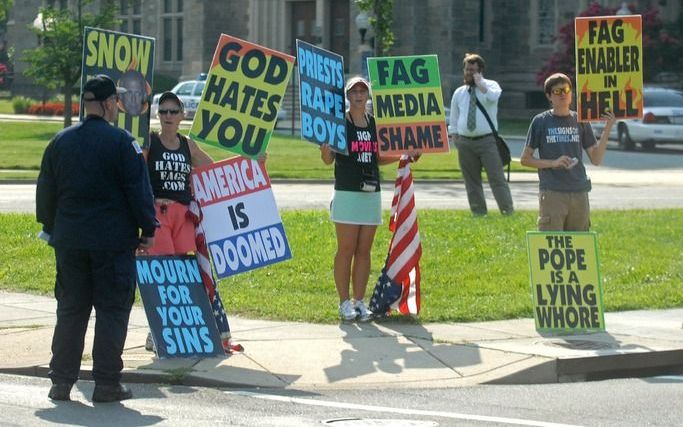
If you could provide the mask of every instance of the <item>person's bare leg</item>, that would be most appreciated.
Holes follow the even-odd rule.
[[[377,226],[362,225],[359,230],[355,252],[353,257],[352,278],[354,300],[363,300],[367,287],[371,266],[371,251]]]
[[[334,275],[335,283],[339,297],[340,303],[349,299],[349,289],[351,274],[351,268],[361,226],[352,224],[335,223],[337,242],[337,250],[334,262]]]

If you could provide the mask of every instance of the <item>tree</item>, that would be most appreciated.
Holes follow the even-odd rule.
[[[643,45],[643,72],[645,81],[651,81],[658,72],[665,70],[676,70],[681,57],[681,34],[674,25],[670,31],[666,31],[659,15],[659,10],[655,7],[651,6],[640,13],[642,17],[643,29],[642,41]],[[574,21],[572,20],[559,28],[556,38],[560,44],[559,48],[536,75],[537,83],[542,86],[546,78],[550,75],[557,72],[565,73],[573,79],[575,78],[575,36]],[[615,15],[617,8],[605,7],[596,2],[592,2],[587,9],[578,15],[582,17],[591,16],[606,16]],[[630,10],[635,14],[634,5],[629,5]]]
[[[356,0],[359,9],[371,15],[370,20],[375,36],[376,55],[380,57],[383,56],[389,52],[394,43],[394,36],[392,28],[393,20],[393,6],[394,0]]]
[[[6,22],[7,18],[8,18],[9,12],[13,6],[13,0],[0,0],[0,23]]]
[[[93,0],[77,0],[75,10],[71,9],[58,10],[51,7],[40,9],[39,15],[42,19],[42,29],[33,28],[40,39],[39,46],[35,49],[27,50],[24,55],[24,60],[29,64],[25,74],[30,77],[37,83],[51,89],[60,89],[64,96],[64,127],[70,126],[72,121],[72,99],[73,89],[81,75],[81,69],[84,27],[88,26],[107,29],[112,29],[118,22],[116,18],[117,7],[114,1],[109,0],[102,2],[99,14],[88,13],[83,10]]]

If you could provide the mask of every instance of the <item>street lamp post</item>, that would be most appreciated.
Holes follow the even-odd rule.
[[[361,11],[355,18],[356,28],[357,26],[360,36],[360,43],[361,45],[365,44],[365,36],[369,27],[369,18],[366,13]]]
[[[632,13],[627,4],[627,2],[622,2],[621,5],[620,10],[619,8],[616,12],[617,15],[631,15]]]
[[[371,56],[372,50],[365,42],[365,37],[370,26],[369,23],[369,17],[365,12],[361,11],[355,18],[355,23],[360,35],[360,43],[358,47],[358,50],[360,58],[360,74],[367,78],[368,74],[367,65],[367,58]]]
[[[43,43],[43,39],[42,39],[41,35],[46,29],[46,23],[43,17],[42,11],[38,13],[31,26],[36,30],[38,47],[42,47]],[[43,108],[45,106],[46,102],[47,95],[45,86],[41,85],[42,87],[42,98],[41,100]]]

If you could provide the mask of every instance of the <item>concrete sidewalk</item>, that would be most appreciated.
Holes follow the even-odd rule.
[[[504,384],[545,383],[602,379],[617,377],[683,373],[683,308],[653,311],[635,311],[606,314],[607,332],[563,337],[544,337],[535,332],[533,319],[473,323],[419,324],[397,320],[366,324],[350,323],[328,325],[252,320],[234,316],[230,318],[233,337],[245,347],[245,352],[233,354],[224,358],[159,360],[144,349],[147,325],[143,309],[137,306],[133,309],[124,356],[124,382],[171,383],[200,386],[286,388],[303,389],[377,387],[445,387],[492,383]],[[0,291],[0,372],[30,375],[46,376],[57,303],[52,298]],[[93,318],[89,327],[82,367],[81,378],[90,379]]]

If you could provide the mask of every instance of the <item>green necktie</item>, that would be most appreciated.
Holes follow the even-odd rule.
[[[472,85],[470,88],[470,100],[468,112],[467,123],[467,127],[469,131],[473,131],[476,127],[476,108],[477,110],[475,89]]]

